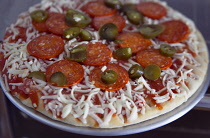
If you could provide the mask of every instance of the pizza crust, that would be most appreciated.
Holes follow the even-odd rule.
[[[195,80],[196,79],[188,79],[189,83],[188,84],[189,87],[184,96],[178,97],[175,98],[162,104],[163,108],[164,109],[160,110],[156,107],[147,107],[146,110],[145,114],[138,114],[138,118],[134,120],[129,122],[127,121],[124,122],[120,117],[116,115],[112,116],[112,117],[108,124],[106,123],[102,125],[99,125],[97,121],[93,119],[90,115],[86,118],[86,123],[82,123],[79,119],[75,118],[74,117],[74,116],[70,114],[66,118],[62,119],[56,118],[53,116],[51,112],[47,111],[44,107],[43,99],[42,101],[40,98],[38,107],[36,110],[41,113],[55,120],[57,120],[65,123],[74,125],[79,126],[97,127],[104,128],[113,128],[125,126],[134,124],[142,122],[159,116],[171,111],[176,108],[178,107],[188,100],[188,98],[192,96],[194,93],[199,92],[198,89],[201,85],[205,79],[205,76],[207,72],[209,60],[209,58],[207,46],[203,37],[200,32],[196,29],[194,25],[191,26],[192,22],[191,20],[184,16],[180,13],[176,11],[174,11],[173,15],[178,15],[174,18],[179,19],[180,19],[187,22],[191,29],[196,30],[195,34],[197,38],[199,43],[198,45],[199,55],[195,58],[201,66],[200,67],[190,66],[188,68],[192,68],[194,73],[199,76],[199,78]],[[22,103],[31,108],[33,108],[30,98],[23,100]],[[170,9],[172,8],[168,7],[166,8]],[[41,97],[41,95],[38,96]],[[185,89],[187,88],[182,88]]]

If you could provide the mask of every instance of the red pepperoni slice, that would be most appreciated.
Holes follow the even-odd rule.
[[[97,43],[91,43],[87,44],[87,56],[83,63],[83,64],[93,66],[97,66],[104,65],[110,61],[112,56],[112,52],[108,47],[108,46],[100,42],[95,42]]]
[[[46,26],[46,22],[45,21],[43,22],[32,22],[33,25],[36,30],[40,32],[47,32],[48,30]]]
[[[136,59],[139,64],[144,67],[148,66],[149,65],[154,64],[160,67],[162,71],[163,70],[169,68],[172,64],[172,59],[170,57],[166,57],[160,54],[159,50],[157,49],[148,49],[140,51],[139,51],[136,56]]]
[[[57,35],[62,35],[65,29],[69,28],[69,27],[65,22],[65,14],[57,13],[51,13],[50,12],[49,17],[46,21],[46,26],[49,32],[53,33]]]
[[[143,15],[153,19],[159,19],[165,16],[166,16],[167,12],[166,8],[158,3],[154,2],[142,2],[137,5],[137,10],[143,14]]]
[[[165,27],[165,29],[163,33],[162,33],[158,36],[156,37],[162,41],[165,41],[169,43],[178,43],[183,41],[187,39],[190,32],[190,31],[187,25],[183,22],[179,20],[170,20],[172,21],[167,21],[162,23]]]
[[[97,1],[92,1],[87,3],[82,9],[84,11],[88,14],[93,17],[98,17],[102,16],[113,15],[115,12],[116,14],[116,11],[118,10],[109,8],[102,2],[104,1],[100,1],[101,0]]]
[[[129,80],[129,76],[126,70],[122,67],[118,65],[113,63],[110,63],[106,65],[107,69],[105,70],[111,70],[115,71],[118,75],[117,81],[113,84],[109,84],[109,85],[102,82],[101,77],[102,70],[100,69],[103,67],[98,67],[92,70],[90,74],[90,80],[93,81],[95,86],[103,90],[112,91],[116,91],[122,88],[127,84]]]
[[[82,66],[78,63],[73,61],[67,60],[61,60],[59,61],[58,61],[54,63],[47,67],[46,72],[46,78],[49,83],[50,83],[50,78],[52,74],[57,72],[61,72],[66,76],[67,80],[66,86],[65,84],[64,87],[67,87],[72,86],[80,82],[81,82],[84,77],[84,70]]]
[[[123,41],[120,43],[119,44],[120,47],[129,47],[131,48],[133,53],[136,53],[141,50],[145,49],[151,45],[152,44],[150,40],[143,37],[140,33],[134,32],[125,32],[121,34],[115,39]]]
[[[95,17],[93,20],[93,27],[97,30],[99,30],[103,25],[107,23],[111,23],[115,24],[118,28],[118,30],[120,33],[125,26],[125,21],[124,17],[118,14],[114,14],[114,15],[105,16],[101,17]]]
[[[46,35],[42,35],[38,37],[37,37],[28,43],[30,44],[27,45],[27,49],[29,53],[29,54],[35,57],[43,59],[48,59],[53,58],[57,56],[61,53],[63,52],[64,48],[64,43],[62,38],[58,36],[52,34],[48,34]]]

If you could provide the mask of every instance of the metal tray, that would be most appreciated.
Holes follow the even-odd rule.
[[[69,132],[80,134],[99,136],[110,136],[125,135],[138,133],[147,131],[160,127],[169,123],[179,118],[185,114],[198,104],[203,97],[204,97],[205,93],[208,88],[210,79],[210,70],[208,66],[208,73],[203,84],[191,98],[186,102],[174,110],[165,114],[150,120],[137,124],[125,127],[120,128],[108,129],[101,129],[82,127],[78,127],[71,125],[65,124],[61,122],[53,120],[32,109],[27,107],[20,102],[20,101],[9,94],[9,93],[5,92],[5,88],[2,84],[2,80],[0,78],[1,85],[4,92],[6,96],[15,106],[28,115],[36,120],[37,120],[47,125]],[[5,5],[0,8],[1,17],[2,15],[4,20],[0,20],[0,37],[2,40],[4,32],[5,28],[15,21],[20,12],[25,11],[29,8],[28,7],[34,4],[39,2],[39,0],[9,0],[5,1],[0,1],[0,5]],[[179,1],[180,2],[172,0],[167,2],[175,3],[175,2],[180,4],[181,0]],[[189,1],[192,2],[191,0],[186,0],[185,2]],[[202,106],[203,107],[204,106],[200,104],[200,106]],[[194,16],[191,18],[195,18]]]

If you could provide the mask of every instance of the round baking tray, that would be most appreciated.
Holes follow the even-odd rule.
[[[28,107],[23,104],[17,99],[11,95],[7,92],[6,91],[2,81],[2,78],[0,78],[0,82],[2,87],[2,89],[8,99],[18,108],[23,112],[25,113],[36,120],[40,121],[40,122],[55,128],[69,132],[80,134],[96,136],[113,136],[126,135],[144,132],[147,131],[163,126],[179,118],[185,114],[197,105],[201,99],[205,96],[205,93],[209,86],[210,78],[210,68],[208,64],[208,69],[204,82],[199,88],[194,95],[190,98],[183,104],[175,109],[163,115],[157,117],[137,124],[119,128],[104,129],[96,128],[82,127],[78,127],[60,122],[49,118],[33,109]],[[6,5],[1,9],[6,9],[1,11],[3,15],[5,11],[6,11],[5,16],[7,16],[9,20],[4,20],[4,22],[0,25],[9,25],[11,21],[13,23],[12,19],[16,19],[15,16],[16,16],[22,11],[26,10],[29,6],[34,4],[38,2],[40,0],[21,0],[17,1],[13,0],[9,0],[5,1],[0,1],[1,5]],[[11,10],[6,10],[9,7],[9,5]]]
[[[169,112],[165,114],[149,120],[136,124],[119,128],[113,128],[109,129],[99,128],[79,127],[67,124],[51,119],[40,113],[31,108],[28,107],[21,103],[18,99],[13,97],[10,93],[6,92],[5,88],[2,81],[2,78],[0,78],[0,82],[2,87],[2,89],[9,100],[18,108],[23,112],[25,113],[36,120],[37,120],[45,124],[58,129],[69,132],[80,134],[96,136],[113,136],[126,135],[144,132],[147,131],[163,126],[179,118],[185,114],[198,104],[198,103],[205,95],[205,93],[209,85],[210,77],[210,67],[208,64],[208,70],[205,79],[203,83],[192,97],[191,97],[184,103],[180,106]]]

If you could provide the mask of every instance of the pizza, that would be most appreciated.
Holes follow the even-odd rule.
[[[42,0],[41,2],[29,8],[29,10],[20,14],[16,22],[7,28],[4,38],[0,46],[0,51],[1,75],[5,89],[9,93],[20,100],[26,106],[30,107],[52,119],[76,126],[82,126],[98,128],[112,128],[121,127],[138,123],[151,119],[164,114],[176,108],[185,102],[194,94],[204,81],[208,66],[208,51],[204,39],[192,21],[179,12],[173,9],[165,2],[157,0],[113,0],[101,0],[97,1],[93,0]]]

